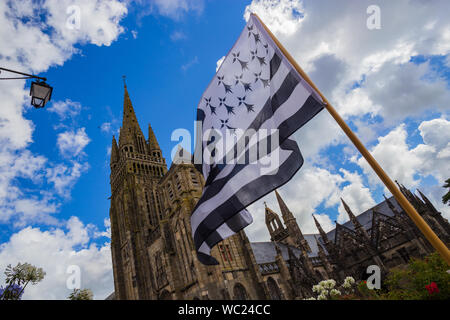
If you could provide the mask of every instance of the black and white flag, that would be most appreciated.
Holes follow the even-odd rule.
[[[283,54],[255,16],[252,15],[236,43],[223,61],[216,74],[203,95],[197,109],[197,139],[194,160],[197,167],[203,174],[206,181],[202,196],[198,202],[191,217],[192,233],[199,259],[202,263],[210,265],[218,263],[210,254],[211,248],[219,242],[243,229],[253,221],[251,216],[245,208],[252,203],[290,180],[303,164],[303,159],[296,142],[287,138],[324,108],[324,104],[321,98],[299,74]]]

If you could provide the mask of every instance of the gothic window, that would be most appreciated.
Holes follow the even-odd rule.
[[[173,200],[173,196],[174,196],[172,187],[170,183],[168,185],[168,191],[170,200]]]
[[[234,288],[233,291],[233,299],[236,300],[248,300],[248,295],[243,285],[239,283],[237,283]]]
[[[222,257],[223,261],[232,261],[232,259],[231,254],[230,254],[228,245],[219,244],[219,250]]]
[[[273,230],[276,231],[279,227],[276,220],[272,220],[271,222]]]
[[[233,259],[230,248],[228,244],[226,244],[225,247],[225,251],[228,257],[229,261],[233,261]]]
[[[133,162],[133,172],[136,173],[136,163]]]
[[[190,170],[191,180],[194,186],[198,186],[199,183],[198,182],[197,176],[194,170],[190,169],[192,170]]]
[[[128,152],[128,147],[126,147],[124,148],[125,152]]]
[[[270,296],[272,300],[281,300],[282,298],[280,289],[275,280],[271,277],[269,277],[267,281],[267,285],[269,290]]]
[[[176,177],[176,181],[177,189],[179,191],[181,191],[181,186],[180,177],[177,173]]]
[[[163,286],[167,283],[167,277],[165,272],[164,267],[162,260],[161,253],[159,250],[155,255],[156,276],[156,281],[158,288],[159,288]]]
[[[156,206],[157,213],[159,216],[162,221],[163,216],[162,218],[162,213],[161,209],[159,196],[158,193],[155,193],[156,204],[155,208]]]
[[[147,211],[149,222],[152,225],[154,225],[154,222],[152,218],[151,211],[149,203],[149,200],[147,191],[145,191],[145,198]]]
[[[140,153],[145,153],[144,146],[144,140],[142,136],[140,136],[138,137]]]
[[[131,145],[130,147],[130,151],[132,154],[133,150],[133,147]]]

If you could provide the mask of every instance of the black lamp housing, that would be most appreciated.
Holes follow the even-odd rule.
[[[51,98],[53,88],[43,81],[33,81],[30,88],[31,104],[36,108],[43,108],[46,104]]]

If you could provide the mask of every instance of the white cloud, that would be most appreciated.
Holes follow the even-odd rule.
[[[420,55],[428,56],[433,55],[446,57],[450,52],[449,22],[444,13],[450,10],[450,4],[446,1],[422,2],[402,0],[386,3],[381,7],[382,27],[379,31],[369,30],[366,26],[366,9],[372,3],[368,1],[358,1],[349,6],[344,6],[334,1],[298,1],[254,0],[246,9],[245,15],[247,19],[250,11],[256,12],[269,27],[335,106],[345,116],[361,116],[367,113],[383,115],[385,121],[401,120],[429,109],[445,111],[449,94],[445,82],[427,64],[417,65],[409,61],[411,56]],[[354,83],[360,83],[361,89],[354,87]],[[398,12],[402,12],[402,18],[398,18]]]
[[[68,131],[58,134],[57,141],[57,145],[62,156],[69,158],[72,157],[82,155],[83,150],[90,141],[90,139],[86,133],[85,128],[81,128],[76,131]]]
[[[176,41],[182,40],[186,39],[186,35],[181,31],[175,31],[170,35],[170,39],[175,42]]]
[[[109,1],[102,0],[98,1],[84,0],[47,0],[42,7],[47,10],[47,24],[55,29],[54,37],[58,44],[62,46],[77,43],[91,43],[100,46],[104,45],[109,46],[124,30],[120,22],[128,12],[125,3],[117,0]],[[79,28],[74,28],[68,27],[68,20],[71,14],[67,12],[70,6],[75,6],[80,9],[79,24]]]
[[[53,183],[56,193],[66,198],[70,198],[70,190],[74,185],[83,172],[88,171],[89,165],[86,163],[81,163],[73,161],[71,167],[61,164],[51,168],[47,168],[46,177],[48,182]]]
[[[111,122],[104,122],[106,123],[102,123],[102,125],[100,127],[101,131],[105,133],[107,133],[111,132]]]
[[[181,66],[181,69],[185,72],[193,66],[199,63],[198,57],[196,55],[194,58],[185,64]]]
[[[260,0],[258,1],[252,1],[251,5],[246,7],[244,15],[245,20],[249,19],[251,13],[256,13],[262,20],[265,24],[269,25],[272,32],[279,33],[286,35],[291,35],[296,32],[300,25],[304,9],[301,1],[282,0],[278,1],[268,0]]]
[[[217,72],[222,64],[226,57],[224,56],[220,58],[216,63],[216,72]]]
[[[341,198],[346,202],[354,214],[357,215],[372,207],[376,204],[372,197],[369,187],[364,186],[362,176],[354,172],[352,173],[346,170],[342,169],[339,171],[342,172],[345,180],[349,182],[349,184],[343,187],[339,192],[334,194],[328,201],[328,205],[330,205],[339,203],[339,214],[337,220],[339,223],[343,223],[349,220],[348,214],[343,207],[343,205],[339,198]]]
[[[57,114],[61,120],[64,120],[68,118],[72,118],[78,115],[80,112],[82,108],[81,104],[78,102],[71,101],[70,99],[66,99],[65,101],[57,101],[53,102],[51,106],[46,110],[48,111]]]
[[[0,283],[4,283],[3,271],[8,264],[15,265],[19,262],[27,262],[43,268],[46,273],[44,280],[35,286],[30,285],[26,288],[23,299],[66,299],[71,291],[67,287],[66,282],[70,275],[67,271],[69,266],[76,265],[81,269],[81,287],[93,289],[94,299],[103,299],[113,291],[113,280],[110,249],[109,242],[99,246],[91,242],[92,236],[91,227],[84,225],[77,217],[71,217],[62,228],[55,228],[45,231],[38,228],[27,227],[12,235],[8,241],[0,245]]]
[[[432,175],[441,185],[444,180],[448,178],[446,175],[450,170],[450,154],[448,151],[448,141],[450,141],[450,121],[443,119],[432,119],[434,120],[424,121],[419,125],[419,130],[424,142],[412,148],[406,142],[408,135],[404,124],[400,125],[385,136],[378,138],[378,142],[371,150],[372,154],[392,179],[395,179],[409,187],[418,186],[422,178]],[[372,184],[381,184],[381,182],[363,158],[358,158],[356,161],[358,164],[369,177]]]
[[[184,14],[191,12],[202,13],[204,6],[204,0],[139,0],[138,2],[148,5],[151,12],[155,11],[161,15],[170,17],[176,19],[180,18]]]

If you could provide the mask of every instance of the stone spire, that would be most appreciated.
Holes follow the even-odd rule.
[[[119,148],[124,145],[128,144],[135,145],[136,143],[135,135],[137,134],[143,137],[143,134],[138,122],[127,88],[126,84],[124,82],[124,92],[123,115],[123,120],[119,138]]]
[[[397,209],[389,199],[383,194],[383,196],[387,204],[390,209],[395,215],[399,215],[399,211]]]
[[[119,161],[119,151],[118,147],[117,142],[114,135],[113,136],[112,141],[111,154],[110,163],[111,165]]]
[[[277,191],[275,190],[276,197],[280,208],[283,220],[287,228],[289,235],[293,241],[293,244],[297,245],[299,248],[303,249],[307,252],[312,252],[308,243],[305,239],[297,223],[295,218]]]
[[[355,228],[355,231],[366,238],[366,240],[370,241],[370,238],[366,230],[365,229],[358,220],[349,207],[343,199],[341,198],[344,208],[346,211],[350,219],[350,220]]]
[[[418,189],[417,190],[428,208],[434,213],[438,213],[437,209],[434,206],[428,198]]]
[[[279,194],[277,190],[275,190],[276,197],[282,214],[282,217],[285,223],[290,220],[295,220],[295,218],[288,208],[284,201]]]
[[[313,217],[317,230],[318,230],[320,235],[324,242],[325,243],[329,242],[329,240],[327,236],[317,219],[316,219],[314,215],[311,216]]]
[[[160,150],[160,148],[157,140],[152,128],[150,124],[148,124],[148,143],[150,152],[156,150]]]
[[[415,205],[416,206],[421,203],[418,203],[417,201],[418,199],[414,196],[410,190],[406,188],[403,184],[400,184],[396,179],[395,182],[399,188],[402,193],[413,206]]]
[[[343,199],[341,197],[341,201],[351,221],[355,228],[356,229],[363,228],[359,221],[358,220],[349,207]]]

